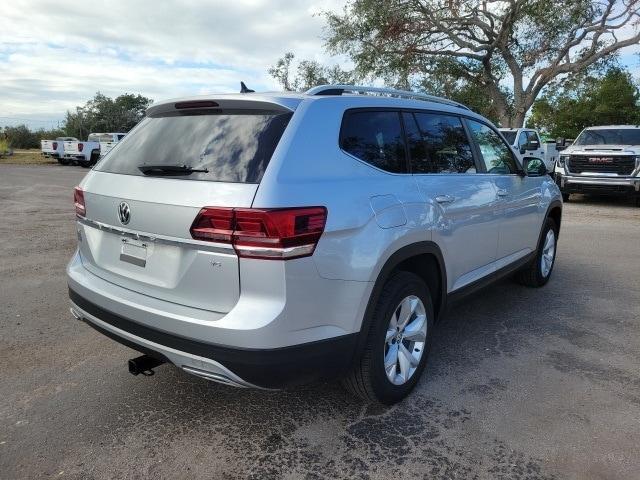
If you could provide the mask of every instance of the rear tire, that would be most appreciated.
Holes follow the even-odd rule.
[[[542,233],[535,258],[516,274],[516,280],[522,285],[535,288],[544,286],[548,282],[554,267],[557,248],[558,229],[553,219],[547,217]]]
[[[350,393],[369,402],[391,405],[403,399],[413,390],[426,366],[427,359],[431,344],[434,315],[433,304],[429,290],[424,281],[415,274],[401,271],[392,275],[384,286],[371,315],[369,331],[363,353],[355,362],[350,372],[342,381],[343,385]]]
[[[57,160],[60,164],[64,166],[68,165],[68,160],[59,158]]]
[[[563,202],[569,202],[570,200],[570,194],[568,193],[562,193],[562,196]]]

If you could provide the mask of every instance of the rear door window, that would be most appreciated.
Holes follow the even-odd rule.
[[[511,152],[510,148],[503,140],[498,133],[486,125],[472,120],[467,120],[472,135],[480,151],[482,161],[486,172],[492,174],[510,174],[517,173],[517,165]]]
[[[417,122],[418,132],[424,145],[425,155],[414,158],[412,149],[411,164],[413,173],[432,173],[441,174],[476,173],[476,168],[471,146],[460,117],[436,113],[421,113],[417,112],[413,114]],[[406,114],[405,119],[405,125],[412,123],[408,120],[411,114]],[[408,133],[413,127],[406,127]]]
[[[203,110],[184,112],[178,111],[162,116],[146,118],[111,150],[94,168],[99,171],[131,175],[143,175],[139,167],[147,166],[186,166],[195,170],[207,170],[174,177],[179,179],[247,183],[259,183],[293,113],[271,111],[239,110]]]
[[[400,113],[396,111],[376,111],[367,110],[363,111],[347,111],[343,119],[340,137],[340,147],[346,152],[357,158],[385,171],[393,173],[407,173],[407,166],[405,146],[400,119]]]

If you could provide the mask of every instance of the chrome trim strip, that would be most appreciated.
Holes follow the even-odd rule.
[[[605,177],[593,178],[589,178],[567,175],[562,177],[565,183],[585,184],[602,185],[615,185],[630,186],[632,187],[639,183],[640,183],[640,178],[627,177],[617,178]]]
[[[236,254],[232,246],[220,243],[199,241],[191,239],[171,237],[167,236],[140,232],[120,227],[117,227],[76,215],[77,221],[83,225],[137,240],[196,249],[227,254]]]
[[[250,246],[236,245],[236,249],[242,252],[246,255],[263,256],[277,258],[287,258],[302,255],[306,255],[312,252],[315,247],[315,244],[308,244],[292,247],[282,248],[268,247]]]
[[[239,383],[223,375],[215,373],[184,365],[183,364],[180,368],[186,372],[193,375],[215,382],[220,383],[238,388],[248,388],[248,386]]]

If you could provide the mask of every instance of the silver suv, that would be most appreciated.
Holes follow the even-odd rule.
[[[144,120],[95,166],[75,190],[78,248],[67,269],[72,314],[102,333],[144,354],[128,362],[131,373],[149,373],[166,361],[192,374],[234,386],[276,388],[313,379],[340,376],[351,391],[371,401],[392,404],[410,393],[424,370],[435,324],[451,302],[501,276],[517,272],[523,284],[538,287],[547,283],[553,268],[561,219],[561,194],[539,159],[524,158],[522,166],[493,124],[460,104],[436,97],[393,90],[334,85],[294,94],[235,94],[166,101],[150,107]]]

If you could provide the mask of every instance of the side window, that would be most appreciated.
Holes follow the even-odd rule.
[[[406,173],[407,169],[405,148],[400,120],[400,113],[393,111],[349,111],[344,114],[340,138],[340,147],[350,154],[368,163],[386,171],[394,173]]]
[[[505,174],[516,173],[518,169],[510,149],[504,142],[496,132],[487,126],[476,121],[468,120],[468,124],[472,133],[472,135],[479,148],[484,165],[487,173],[496,174]]]
[[[537,143],[540,148],[541,145],[540,139],[537,133],[533,131],[530,131],[529,130],[527,139],[529,143]]]
[[[460,118],[454,116],[431,113],[414,113],[424,146],[425,156],[417,159],[413,157],[413,148],[412,151],[412,173],[477,173],[470,144]]]
[[[413,173],[432,173],[430,163],[427,154],[425,143],[422,138],[422,135],[416,123],[413,113],[407,112],[403,112],[402,114],[405,131],[405,135],[410,155],[412,170]]]
[[[526,131],[525,133],[524,131],[520,133],[518,140],[518,149],[520,149],[526,146],[529,140]]]

